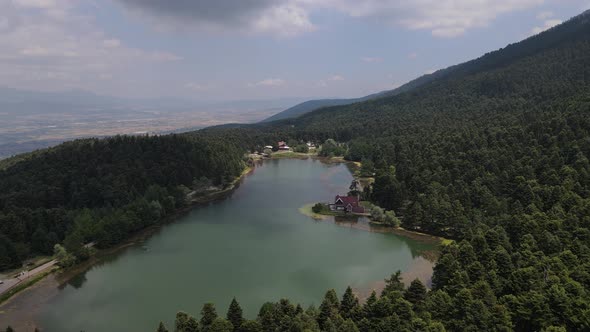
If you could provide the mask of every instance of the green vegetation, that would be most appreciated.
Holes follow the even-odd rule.
[[[98,240],[102,246],[118,242],[129,232],[148,225],[183,204],[183,187],[204,175],[220,185],[239,173],[244,165],[238,149],[258,151],[269,142],[284,140],[323,142],[321,156],[341,156],[368,164],[365,174],[375,173],[375,182],[362,195],[394,215],[375,210],[375,217],[395,223],[398,215],[404,228],[456,240],[444,246],[434,270],[431,291],[415,280],[405,289],[398,273],[388,279],[382,295],[372,294],[362,306],[348,289],[340,302],[333,290],[327,293],[320,307],[304,310],[286,300],[263,305],[256,319],[234,327],[238,310],[232,309],[231,319],[218,318],[212,303],[204,306],[200,322],[185,313],[177,314],[177,331],[465,331],[590,331],[590,56],[590,14],[586,13],[560,26],[480,58],[436,73],[431,79],[402,93],[351,105],[327,108],[293,119],[236,128],[212,128],[180,136],[77,141],[17,163],[0,172],[0,268],[11,268],[31,252],[44,252],[61,240],[68,252],[77,253],[83,241]]]
[[[335,157],[342,156],[345,154],[346,150],[345,146],[342,144],[336,142],[335,140],[331,139],[327,139],[322,145],[320,150],[319,151],[318,155],[324,157]]]
[[[308,148],[307,144],[299,144],[294,147],[293,151],[299,153],[309,153],[309,146]]]
[[[441,296],[429,297],[427,289],[423,283],[417,279],[411,282],[409,287],[405,288],[401,281],[401,275],[399,271],[386,280],[385,288],[379,297],[374,291],[362,306],[349,286],[340,300],[334,290],[329,290],[318,308],[311,306],[305,310],[299,305],[294,305],[287,299],[283,299],[276,303],[265,303],[254,320],[247,320],[242,317],[241,310],[237,301],[233,300],[225,319],[218,317],[212,304],[205,304],[201,312],[201,322],[183,312],[179,312],[176,317],[176,332],[223,331],[307,331],[311,332],[328,331],[343,331],[347,332],[362,331],[445,331],[444,326],[427,312],[434,309],[442,313],[450,306],[449,299]],[[473,311],[473,321],[487,316],[488,322],[495,324],[480,326],[484,328],[494,326],[501,330],[510,330],[510,319],[502,310],[492,313]],[[477,310],[478,306],[471,309],[471,302],[465,302],[468,310]],[[158,332],[164,329],[161,323]]]
[[[313,205],[312,210],[314,213],[319,214],[326,211],[329,211],[328,207],[324,204],[320,203],[315,203],[317,204]]]
[[[300,213],[313,218],[316,219],[323,219],[324,217],[322,215],[314,213],[313,210],[313,208],[315,204],[311,203],[309,204],[307,204],[299,208],[299,211]]]
[[[283,158],[287,159],[292,158],[307,158],[309,157],[307,154],[290,151],[281,151],[279,152],[274,152],[271,156],[271,158],[277,159],[279,158]]]
[[[320,151],[320,155],[343,155],[349,160],[366,163],[365,176],[374,173],[375,181],[362,195],[384,209],[395,212],[405,229],[446,237],[455,241],[444,246],[434,272],[432,290],[418,296],[399,300],[399,294],[387,299],[372,297],[367,302],[385,310],[352,321],[360,331],[391,330],[441,330],[465,331],[488,330],[565,330],[574,331],[590,329],[590,164],[590,57],[590,14],[586,13],[555,28],[477,59],[436,73],[434,79],[399,94],[350,105],[326,108],[289,120],[228,130],[212,128],[199,133],[236,142],[248,150],[276,136],[305,141],[326,142]],[[334,321],[321,318],[316,321],[323,330],[334,329]],[[367,325],[367,321],[376,324],[392,324],[390,328]],[[417,297],[425,300],[412,303]]]
[[[360,177],[372,177],[374,176],[375,168],[373,161],[370,159],[362,159],[361,166],[359,173]],[[349,156],[346,157],[349,159],[354,158],[349,155]]]
[[[186,197],[193,185],[200,185],[205,182],[222,187],[229,184],[241,173],[245,166],[241,151],[231,145],[204,138],[170,135],[149,137],[116,137],[105,139],[89,139],[73,141],[45,151],[36,153],[27,158],[18,158],[16,162],[7,162],[8,167],[0,171],[0,270],[18,267],[24,259],[35,254],[52,254],[55,244],[62,243],[66,251],[80,259],[88,257],[88,250],[82,244],[95,241],[100,248],[113,245],[125,239],[128,234],[154,224],[187,204]]]
[[[392,227],[399,228],[401,224],[400,220],[396,215],[394,211],[386,211],[378,206],[370,204],[370,206],[364,206],[369,211],[371,218],[375,223]]]

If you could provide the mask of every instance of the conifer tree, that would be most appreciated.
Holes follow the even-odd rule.
[[[385,279],[385,287],[382,292],[380,296],[387,296],[391,298],[393,294],[391,293],[396,292],[403,292],[405,288],[403,282],[402,283],[401,271],[397,270],[394,274],[393,273],[389,279]]]
[[[233,325],[233,329],[234,331],[238,331],[244,320],[243,315],[243,311],[239,304],[235,298],[234,297],[230,304],[227,314],[227,320]]]
[[[326,323],[329,319],[333,320],[338,314],[339,308],[339,302],[335,290],[331,289],[326,293],[323,301],[320,306],[319,310],[320,312],[318,318],[318,322],[322,330],[326,330]]]
[[[369,297],[366,301],[362,308],[363,313],[364,317],[371,318],[373,315],[373,308],[377,300],[376,292],[372,291],[371,295]]]
[[[404,298],[410,302],[415,305],[420,303],[421,302],[426,298],[427,290],[423,283],[418,279],[416,279],[411,282],[410,286],[406,291],[404,295]]]
[[[343,296],[340,306],[340,314],[341,314],[343,318],[347,319],[348,318],[352,318],[352,315],[356,310],[359,306],[359,302],[357,297],[353,294],[351,287],[349,286],[346,290]]]

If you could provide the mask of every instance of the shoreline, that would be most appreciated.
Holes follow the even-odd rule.
[[[253,166],[247,165],[239,176],[226,188],[189,199],[187,205],[177,210],[157,223],[133,234],[116,246],[99,250],[87,260],[65,270],[60,268],[48,272],[29,285],[20,289],[0,304],[0,318],[24,301],[29,301],[33,297],[39,305],[46,303],[57,294],[56,290],[66,285],[79,275],[88,271],[94,267],[102,264],[111,256],[119,254],[124,250],[130,247],[140,245],[144,241],[156,234],[164,227],[196,208],[223,200],[232,194],[243,182],[247,176],[252,174],[258,165],[262,164],[266,160],[271,160],[275,158],[256,159]],[[368,223],[360,222],[351,223],[344,217],[317,215],[322,217],[318,219],[330,219],[339,227],[350,227],[366,231],[384,233],[392,233],[425,243],[440,243],[436,237],[403,230],[394,231],[387,227],[371,227]],[[432,254],[427,254],[428,250],[420,253],[420,271],[414,271],[414,268],[410,268],[403,274],[416,275],[427,283],[431,277],[431,273],[425,273],[425,265],[433,266],[438,255]],[[320,157],[316,155],[301,154],[299,158],[276,158],[277,159],[307,159],[312,158],[328,164],[335,163],[344,163],[348,165],[352,175],[356,178],[354,171],[350,169],[350,165],[355,166],[352,162],[339,158]],[[32,308],[27,312],[19,313],[19,317],[23,319],[22,324],[13,325],[13,329],[23,325],[28,329],[35,326],[34,313],[37,308]],[[355,290],[359,297],[363,297],[367,293],[363,290],[379,290],[383,280],[378,280],[369,285]],[[339,218],[343,220],[339,222],[335,219]],[[353,216],[358,219],[363,216]],[[311,216],[307,215],[314,219],[319,220]]]
[[[408,230],[401,227],[397,228],[375,225],[371,224],[368,217],[359,215],[346,215],[340,216],[314,213],[310,208],[315,204],[311,203],[298,208],[300,213],[309,217],[316,221],[328,221],[333,223],[338,226],[351,228],[374,233],[393,234],[415,241],[426,244],[435,246],[439,248],[451,240],[440,237]],[[428,261],[436,262],[439,250],[435,249],[436,253],[429,250],[420,252]],[[363,218],[368,219],[365,221],[359,219]]]
[[[60,285],[66,283],[76,275],[89,269],[100,262],[105,257],[115,254],[152,236],[159,231],[162,227],[171,223],[195,208],[222,200],[233,193],[239,186],[245,177],[253,173],[255,166],[246,166],[240,175],[226,188],[200,196],[188,200],[187,205],[178,209],[168,216],[160,220],[157,224],[149,226],[132,234],[122,242],[112,247],[100,249],[87,260],[79,263],[65,270],[59,267],[54,267],[52,270],[43,272],[42,274],[8,289],[4,293],[0,294],[0,308],[9,305],[12,300],[16,298],[23,292],[50,276],[55,276]]]

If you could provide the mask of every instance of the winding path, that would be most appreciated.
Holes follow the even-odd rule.
[[[0,284],[0,295],[2,295],[6,292],[10,290],[23,282],[53,267],[57,262],[56,260],[52,260],[44,264],[29,271],[25,271],[17,277],[9,279],[3,280],[5,282],[2,284]]]

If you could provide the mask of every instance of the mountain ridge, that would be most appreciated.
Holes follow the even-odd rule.
[[[505,54],[514,53],[507,57],[524,56],[527,54],[532,54],[539,49],[534,47],[539,35],[543,35],[543,40],[546,44],[547,39],[552,39],[549,43],[558,43],[563,42],[563,38],[571,35],[573,31],[567,31],[557,30],[557,32],[554,27],[524,39],[519,42],[509,44],[502,48],[487,53],[475,59],[471,60],[442,69],[438,70],[431,74],[423,75],[404,84],[396,89],[384,91],[359,98],[345,99],[330,99],[312,100],[304,102],[272,116],[260,122],[269,122],[299,117],[308,113],[328,107],[343,106],[376,99],[391,97],[403,93],[408,92],[416,88],[444,79],[450,75],[468,75],[476,70],[480,70],[485,67],[492,68],[508,61]],[[590,9],[559,25],[561,26],[572,21],[581,21],[590,16]],[[582,26],[579,24],[573,24],[573,29]]]

